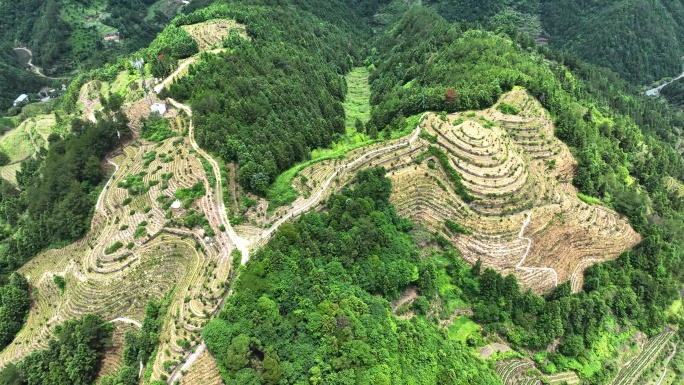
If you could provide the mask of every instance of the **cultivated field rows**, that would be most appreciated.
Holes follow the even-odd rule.
[[[182,26],[198,43],[200,51],[209,50],[221,46],[223,40],[233,31],[237,32],[243,39],[248,39],[245,26],[234,21],[223,19],[217,19],[201,23],[183,26]]]
[[[586,267],[599,261],[615,258],[640,240],[639,235],[615,212],[601,206],[586,204],[577,197],[577,191],[571,183],[577,165],[568,148],[554,136],[551,118],[538,102],[523,90],[516,90],[504,95],[501,100],[520,109],[519,115],[506,115],[494,108],[486,110],[447,115],[427,114],[420,124],[425,135],[409,144],[405,138],[364,147],[350,152],[342,159],[331,159],[315,163],[301,170],[291,185],[301,193],[292,204],[269,215],[263,211],[257,216],[253,214],[247,218],[262,227],[289,215],[310,200],[330,178],[334,176],[321,199],[346,185],[359,169],[383,166],[388,170],[388,176],[393,182],[392,201],[398,212],[443,233],[472,264],[480,258],[484,265],[492,267],[505,274],[515,273],[522,285],[541,293],[560,283],[571,279],[573,290],[580,290],[582,283],[582,273]],[[450,165],[462,176],[462,183],[475,200],[467,202],[457,195],[453,184],[437,159],[426,153],[428,146],[435,147],[447,155]],[[448,218],[469,230],[470,234],[451,233],[443,224]],[[259,233],[259,227],[242,226],[251,233]],[[350,166],[344,166],[370,152],[374,152]],[[529,220],[522,234],[521,229],[529,216]]]
[[[665,328],[661,333],[649,339],[638,356],[634,357],[629,363],[622,367],[612,384],[615,385],[628,385],[635,384],[645,369],[652,364],[662,350],[668,343],[675,334],[676,329],[669,328]]]
[[[536,377],[528,375],[526,372],[534,369],[534,365],[530,361],[519,359],[509,359],[496,362],[496,371],[504,385],[540,385],[541,381]]]
[[[199,197],[187,209],[164,207],[163,202],[171,201],[177,189],[189,189],[196,183],[202,183],[207,193],[211,191],[198,156],[190,147],[188,140],[172,138],[157,146],[148,143],[134,142],[111,160],[118,168],[104,191],[89,234],[80,241],[61,249],[45,251],[20,270],[38,290],[27,323],[13,343],[0,354],[0,364],[17,360],[34,350],[45,346],[54,325],[89,312],[97,313],[108,319],[127,317],[141,322],[149,298],[162,296],[172,288],[174,295],[163,328],[161,342],[153,370],[153,379],[170,372],[163,367],[165,361],[180,362],[193,341],[199,341],[201,327],[206,323],[209,315],[216,311],[225,292],[224,279],[229,275],[231,260],[227,257],[234,247],[225,232],[219,231],[221,220],[210,195]],[[190,209],[204,214],[216,235],[208,238],[202,228],[187,229],[182,225],[183,219]],[[139,182],[145,187],[140,195],[133,195],[124,185],[137,175],[143,176]],[[64,276],[68,284],[62,296],[51,278],[55,274]],[[123,246],[116,251],[106,250],[119,241]],[[149,161],[151,151],[155,152],[154,160]]]

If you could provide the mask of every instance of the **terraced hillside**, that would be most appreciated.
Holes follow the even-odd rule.
[[[27,324],[15,340],[0,356],[0,365],[10,361],[14,362],[37,348],[46,346],[51,327],[64,321],[92,311],[108,319],[127,317],[141,322],[149,297],[162,297],[168,290],[173,289],[175,299],[170,306],[168,319],[163,326],[162,339],[153,373],[156,378],[165,371],[164,361],[179,361],[194,340],[198,340],[201,327],[220,304],[225,291],[224,280],[230,269],[230,253],[234,247],[226,233],[219,230],[221,219],[211,200],[213,188],[207,181],[198,155],[192,150],[188,140],[183,138],[171,138],[158,145],[147,143],[133,143],[110,161],[116,166],[116,171],[98,201],[90,233],[82,240],[65,248],[44,252],[20,270],[38,290]],[[205,227],[187,228],[184,224],[191,215],[207,218]],[[61,295],[52,278],[55,274],[64,276],[66,283],[65,295]],[[194,199],[182,197],[198,186],[207,191]],[[211,229],[215,234],[210,238],[204,229]]]
[[[42,148],[47,148],[49,134],[59,131],[59,128],[55,121],[55,117],[52,115],[38,115],[24,121],[15,128],[0,137],[0,149],[10,157],[10,164],[0,167],[0,176],[16,185],[16,173],[20,168],[20,161],[31,156],[37,152]],[[61,134],[64,132],[57,132]]]
[[[96,313],[109,320],[125,320],[130,323],[141,322],[149,299],[162,297],[171,290],[172,298],[161,332],[161,341],[152,366],[143,368],[155,380],[169,377],[177,366],[186,360],[201,342],[201,328],[221,305],[227,293],[226,279],[232,267],[233,239],[238,239],[228,222],[218,186],[222,183],[217,163],[195,143],[189,107],[171,101],[182,113],[170,106],[164,117],[169,120],[169,128],[178,135],[156,144],[140,139],[124,144],[123,149],[111,155],[107,162],[113,166],[113,174],[98,198],[90,232],[81,240],[64,248],[45,251],[21,268],[21,272],[37,290],[27,322],[12,344],[0,352],[0,367],[9,362],[16,362],[35,350],[46,347],[54,326],[87,313]],[[125,88],[132,80],[122,72],[114,83],[88,83],[82,90],[80,98],[91,102],[83,115],[85,119],[96,120],[93,112],[103,88],[109,93],[120,83]],[[149,114],[148,99],[127,99],[124,108],[136,138],[139,134],[140,118]],[[122,335],[118,333],[100,374],[113,373],[121,363]],[[163,81],[162,87],[169,84],[200,55],[184,60],[180,69]],[[62,294],[52,279],[56,274],[65,278],[66,288]],[[206,353],[199,362],[199,368],[212,364],[212,357]],[[37,130],[41,143],[46,141],[44,130]],[[248,258],[246,246],[241,245],[244,259]],[[204,162],[214,171],[209,178]],[[197,33],[209,33],[205,24]],[[192,376],[204,376],[205,372],[201,371]],[[226,27],[220,38],[228,34]],[[226,21],[233,29],[235,23]]]
[[[519,111],[517,115],[504,114],[495,107],[485,111],[448,116],[444,122],[437,115],[430,115],[423,125],[426,133],[434,139],[434,146],[447,156],[451,165],[462,176],[464,188],[475,198],[468,203],[454,193],[442,167],[431,168],[429,158],[416,167],[402,167],[393,174],[394,200],[399,212],[436,229],[443,229],[445,234],[459,249],[468,261],[473,262],[480,258],[485,266],[492,266],[504,274],[515,273],[522,285],[544,292],[558,283],[571,279],[574,291],[581,289],[583,270],[592,263],[617,257],[619,253],[635,245],[640,238],[627,222],[612,211],[599,205],[589,205],[580,200],[571,182],[576,164],[567,147],[554,137],[551,119],[539,103],[521,89],[505,95],[500,102],[515,106]],[[456,221],[471,234],[462,234],[444,227],[444,220]]]
[[[205,22],[183,26],[181,27],[184,29],[197,41],[200,51],[207,50],[220,47],[223,40],[233,31],[237,32],[243,39],[248,39],[245,26],[234,21],[223,19],[218,19]]]
[[[551,118],[538,102],[523,90],[518,89],[504,95],[499,103],[510,107],[500,109],[518,114],[505,114],[498,109],[499,104],[488,110],[447,115],[427,114],[421,122],[422,133],[416,142],[401,139],[358,149],[347,154],[347,159],[333,159],[316,163],[300,171],[293,185],[303,195],[289,207],[296,208],[316,194],[330,177],[331,189],[341,188],[358,169],[383,165],[388,171],[393,183],[392,201],[399,213],[443,233],[472,264],[481,258],[484,266],[491,266],[503,274],[514,273],[524,287],[543,292],[564,281],[571,280],[574,292],[582,287],[582,273],[586,267],[599,261],[612,259],[639,242],[640,238],[627,222],[613,211],[600,205],[590,205],[578,198],[576,189],[571,184],[576,164],[567,146],[554,137]],[[273,221],[282,215],[282,211],[276,211]]]
[[[533,363],[526,360],[518,359],[510,359],[496,362],[496,371],[502,381],[506,385],[541,385],[542,383],[538,376],[530,373],[539,374],[534,368]]]
[[[621,368],[617,376],[612,383],[614,385],[629,385],[637,383],[645,369],[651,365],[675,334],[676,330],[668,327],[664,329],[661,333],[649,339],[640,353]],[[673,345],[672,350],[676,349],[676,345]]]

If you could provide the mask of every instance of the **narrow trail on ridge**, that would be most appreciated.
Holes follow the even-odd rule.
[[[318,203],[334,178],[343,170],[357,163],[374,154],[392,149],[411,146],[418,137],[421,131],[420,123],[427,113],[423,113],[413,133],[406,142],[399,143],[373,150],[363,154],[352,161],[337,168],[315,195],[299,207],[286,214],[272,225],[269,229],[262,233],[257,244],[261,245],[271,237],[283,223],[307,210]],[[194,135],[194,124],[190,118],[189,135],[192,148],[207,160],[211,165],[216,181],[215,194],[214,198],[223,223],[231,240],[242,253],[242,265],[246,264],[249,259],[249,250],[250,242],[238,236],[227,217],[225,205],[222,198],[222,186],[220,169],[218,163],[207,153],[197,145]],[[173,384],[182,377],[183,373],[188,370],[207,347],[203,337],[201,342],[193,352],[186,357],[184,364],[176,367],[172,372],[167,381],[169,385]],[[166,99],[175,108],[184,110],[191,119],[192,112],[190,107],[171,98]],[[172,78],[179,72],[178,70],[168,78]],[[185,67],[193,61],[187,61]],[[232,290],[227,295],[231,294]]]
[[[526,228],[529,224],[531,220],[531,213],[527,213],[527,217],[520,230],[518,237],[520,239],[528,242],[526,250],[521,260],[517,263],[515,267],[516,269],[528,272],[539,271],[549,271],[553,273],[554,279],[554,287],[558,286],[558,276],[556,270],[552,268],[532,267],[522,267],[529,253],[532,243],[531,238],[526,237],[522,236]]]
[[[667,373],[667,368],[671,359],[673,358],[676,353],[677,349],[678,342],[674,344],[674,348],[671,354],[667,358],[664,365],[665,367],[663,372],[657,384],[657,385],[661,385]]]
[[[250,242],[238,236],[234,230],[227,216],[225,206],[222,195],[223,193],[221,174],[219,164],[206,152],[201,147],[197,145],[194,135],[194,125],[192,119],[192,112],[190,107],[174,100],[168,97],[167,101],[176,108],[181,109],[190,117],[189,129],[188,130],[190,142],[193,149],[211,164],[216,183],[214,187],[214,196],[215,204],[223,224],[230,239],[242,255],[241,264],[246,264],[249,259],[249,250]],[[206,344],[203,338],[193,353],[185,357],[185,363],[176,367],[171,373],[167,381],[168,384],[173,384],[182,377],[183,373],[189,369],[199,356],[206,348]],[[226,251],[221,249],[219,252],[223,253]],[[226,296],[230,296],[231,291]]]
[[[102,200],[109,186],[114,179],[115,176],[119,170],[119,165],[114,162],[110,159],[108,157],[107,162],[115,167],[115,171],[113,172],[108,181],[105,185],[98,198],[95,209],[97,211],[102,211],[105,216],[106,216],[106,212],[101,208]]]
[[[178,102],[171,98],[167,98],[168,102],[176,108],[184,110],[190,118],[189,129],[189,136],[192,148],[196,151],[211,164],[213,173],[216,180],[216,186],[214,186],[214,197],[216,204],[222,223],[226,228],[227,233],[232,242],[235,244],[237,249],[241,251],[242,255],[242,264],[245,264],[249,259],[249,242],[236,234],[227,216],[225,206],[222,195],[223,194],[222,179],[219,164],[206,152],[197,144],[194,135],[194,125],[192,119],[192,112],[190,107]]]
[[[130,324],[134,325],[139,328],[142,328],[142,324],[140,322],[130,319],[131,318],[119,317],[121,318],[116,318],[109,321],[107,321],[112,323],[121,322]]]
[[[395,144],[376,149],[363,154],[348,163],[342,165],[336,169],[322,185],[318,192],[314,195],[301,206],[286,214],[261,235],[261,240],[258,242],[263,242],[269,238],[283,223],[291,218],[296,216],[307,210],[319,202],[322,196],[328,188],[330,184],[341,171],[352,166],[357,163],[374,154],[392,149],[411,146],[413,142],[417,139],[421,131],[420,123],[427,113],[421,114],[421,116],[417,125],[410,138],[405,142]]]

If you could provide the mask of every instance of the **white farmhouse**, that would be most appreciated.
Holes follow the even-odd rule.
[[[17,106],[23,103],[28,102],[28,95],[26,94],[21,94],[13,103],[14,106]]]
[[[164,115],[166,111],[166,104],[164,103],[153,103],[150,108],[152,112],[156,112],[161,115]]]

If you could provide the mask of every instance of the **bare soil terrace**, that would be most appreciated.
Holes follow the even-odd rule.
[[[422,136],[416,140],[407,142],[406,138],[375,144],[349,152],[344,159],[332,159],[319,162],[304,168],[293,181],[293,186],[302,195],[290,205],[269,213],[262,207],[253,212],[247,221],[257,226],[241,226],[256,234],[279,218],[286,217],[311,199],[333,174],[333,179],[320,199],[341,188],[351,180],[357,170],[384,165],[393,184],[391,200],[400,214],[443,234],[460,250],[466,260],[473,264],[478,260],[504,274],[515,274],[523,287],[544,293],[559,283],[571,280],[574,292],[581,289],[584,269],[596,262],[613,259],[639,242],[640,237],[621,216],[606,207],[586,204],[576,196],[578,191],[571,183],[577,165],[567,146],[555,138],[551,118],[536,100],[520,88],[504,95],[500,100],[517,107],[521,111],[516,115],[505,115],[494,106],[488,110],[464,112],[443,117],[429,112],[421,122]],[[426,151],[430,145],[447,155],[450,166],[461,175],[463,184],[475,200],[467,203],[457,195],[449,178],[437,159]],[[454,221],[467,229],[469,234],[454,233],[446,228],[445,220]]]

